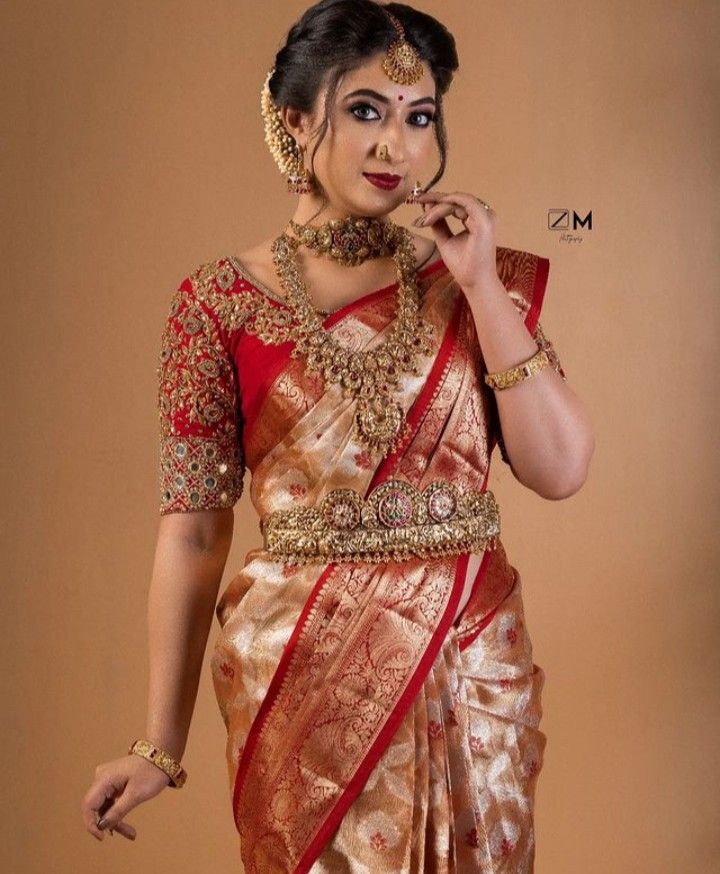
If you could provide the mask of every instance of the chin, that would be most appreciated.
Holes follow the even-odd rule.
[[[404,202],[404,198],[392,203],[388,197],[383,197],[381,203],[375,201],[357,209],[358,214],[375,218],[380,218],[388,216]]]

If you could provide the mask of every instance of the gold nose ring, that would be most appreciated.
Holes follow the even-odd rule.
[[[386,144],[383,144],[379,146],[377,154],[378,158],[382,160],[387,160],[388,154],[388,148]]]

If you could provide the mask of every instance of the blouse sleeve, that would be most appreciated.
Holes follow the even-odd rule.
[[[538,320],[534,331],[533,336],[539,348],[544,349],[549,358],[550,364],[562,377],[566,381],[567,377],[562,366],[558,355],[552,342],[546,337]],[[496,438],[501,457],[506,464],[510,464],[510,460],[506,450],[500,426],[499,416],[497,422]]]
[[[241,414],[235,367],[216,317],[207,303],[198,299],[189,276],[181,284],[173,296],[162,335],[158,369],[158,401],[160,428],[160,515],[206,509],[232,507],[242,494],[244,467]]]

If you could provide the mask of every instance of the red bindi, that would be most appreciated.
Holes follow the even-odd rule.
[[[404,99],[403,95],[399,95],[398,98],[399,101],[402,101]]]

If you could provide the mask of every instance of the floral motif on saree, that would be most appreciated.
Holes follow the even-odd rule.
[[[498,539],[494,550],[385,561],[332,561],[298,564],[278,560],[263,547],[249,551],[242,569],[226,586],[215,611],[222,629],[212,654],[212,675],[219,707],[228,732],[227,761],[233,810],[246,872],[397,871],[531,871],[534,853],[532,807],[545,739],[538,728],[543,671],[534,664],[523,617],[520,579]],[[397,391],[409,424],[404,442],[379,462],[353,439],[353,400],[304,370],[282,335],[290,311],[254,285],[235,258],[203,264],[179,287],[164,334],[161,367],[161,513],[232,505],[241,494],[244,466],[251,470],[250,498],[261,520],[274,513],[317,507],[334,489],[350,489],[363,499],[384,483],[401,479],[418,494],[432,482],[445,481],[462,491],[486,491],[492,448],[501,438],[494,397],[482,380],[484,366],[471,312],[461,289],[440,259],[419,271],[422,316],[433,325],[433,346],[418,375],[403,376]],[[550,263],[530,253],[497,247],[498,273],[531,333],[554,354],[538,323]],[[387,286],[327,316],[325,324],[345,345],[363,350],[383,341],[395,317],[395,286]],[[205,468],[186,471],[175,449],[191,438]]]

